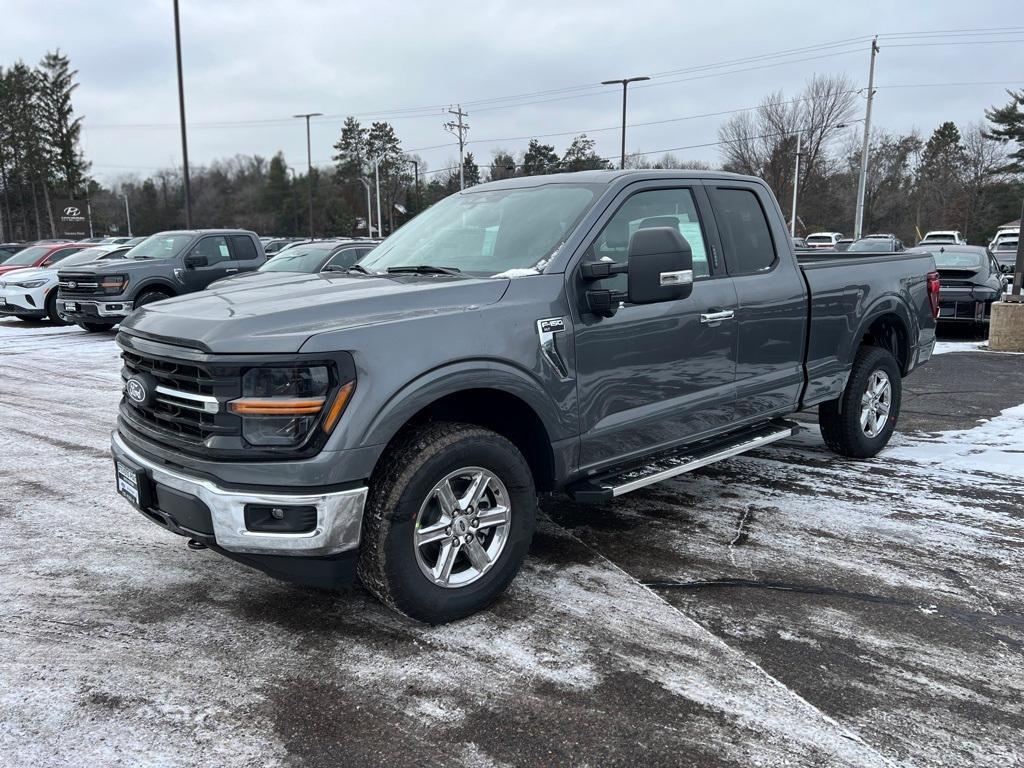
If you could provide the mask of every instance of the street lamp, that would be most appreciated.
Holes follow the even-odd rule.
[[[126,216],[128,235],[129,239],[133,236],[131,224],[129,204],[128,196],[126,193],[119,195],[124,201]]]
[[[309,218],[310,238],[312,240],[314,236],[313,205],[311,151],[310,128],[310,118],[316,116],[320,116],[324,113],[306,113],[302,114],[293,115],[294,118],[304,118],[306,122],[308,174],[307,177]]]
[[[625,149],[626,115],[627,93],[628,84],[632,82],[645,81],[651,79],[647,75],[627,78],[602,81],[602,85],[622,84],[622,118],[621,141],[621,168],[625,169]]]
[[[188,156],[182,67],[178,0],[174,0],[173,7],[178,88],[181,139],[183,156],[183,183],[185,202],[185,229],[191,229],[191,200],[189,166]]]
[[[359,181],[362,183],[366,190],[367,204],[367,220],[368,238],[372,238],[373,234],[372,208],[371,197],[371,189],[368,181],[360,176]]]
[[[380,236],[383,238],[383,224],[381,212],[379,173],[379,165],[381,158],[378,156],[374,161],[376,196],[376,207],[378,228]]]

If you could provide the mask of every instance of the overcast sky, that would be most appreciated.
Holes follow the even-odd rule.
[[[1005,87],[1024,87],[1024,22],[1019,1],[927,2],[682,2],[575,0],[335,2],[181,0],[183,55],[190,158],[194,166],[239,153],[269,156],[282,149],[290,165],[305,166],[305,131],[295,112],[324,112],[312,125],[313,162],[328,164],[344,115],[391,120],[407,152],[417,150],[431,169],[444,168],[457,157],[453,138],[443,130],[446,104],[466,103],[472,152],[484,164],[496,148],[522,151],[530,135],[565,134],[544,139],[562,152],[574,133],[586,130],[604,156],[618,156],[621,91],[608,87],[535,95],[626,76],[652,75],[650,83],[630,87],[629,123],[674,120],[628,130],[627,150],[648,151],[680,147],[677,156],[719,161],[718,148],[693,146],[714,142],[723,116],[680,118],[754,106],[771,90],[795,94],[812,73],[847,74],[859,88],[867,84],[869,35],[881,34],[874,122],[884,129],[929,131],[948,118],[962,126],[982,119],[985,107],[1006,102]],[[83,144],[95,176],[106,181],[181,164],[171,0],[103,0],[99,3],[0,0],[0,65],[38,61],[48,49],[62,48],[79,71],[75,110],[85,116]],[[693,68],[846,40],[849,44],[707,70]],[[895,38],[894,33],[992,29],[965,37]],[[509,102],[494,98],[532,94]]]

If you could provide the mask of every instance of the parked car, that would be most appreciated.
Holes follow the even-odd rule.
[[[792,242],[794,249],[799,250],[804,250],[807,248],[805,239],[801,237],[793,237]]]
[[[864,237],[850,244],[846,250],[850,252],[884,252],[888,253],[903,252],[905,248],[901,240],[894,235],[890,234],[872,234]]]
[[[962,245],[966,245],[966,242],[959,231],[951,230],[943,230],[939,231],[931,231],[927,232],[918,245],[922,247],[930,245],[945,244]]]
[[[843,237],[842,233],[836,232],[818,232],[807,236],[805,240],[808,249],[833,249],[836,245]]]
[[[4,263],[7,259],[22,250],[29,245],[25,243],[0,243],[0,264]]]
[[[1015,239],[1019,238],[1020,226],[1005,226],[998,228],[989,245],[990,250],[996,250],[1004,239]]]
[[[971,324],[979,328],[989,324],[992,304],[1005,292],[1008,280],[994,254],[983,246],[941,245],[928,249],[934,258],[940,278],[941,289],[938,320],[943,323]]]
[[[90,246],[79,243],[61,243],[59,244],[37,244],[24,248],[8,258],[0,266],[0,275],[16,270],[34,267],[47,267],[55,264],[71,254]]]
[[[308,274],[335,271],[345,271],[371,251],[378,244],[371,241],[336,241],[326,240],[301,244],[287,249],[271,257],[256,271],[227,276],[211,283],[208,289],[255,278],[260,275],[264,279],[271,280],[285,273]]]
[[[539,491],[563,491],[579,501],[600,502],[791,435],[800,427],[783,417],[817,405],[824,441],[842,456],[873,457],[886,445],[898,421],[902,378],[930,359],[939,287],[932,256],[926,253],[795,256],[781,210],[764,180],[724,173],[649,170],[588,172],[514,178],[479,185],[441,201],[407,223],[350,271],[289,277],[289,292],[261,282],[218,288],[140,308],[121,324],[124,392],[113,442],[117,490],[155,524],[282,578],[335,587],[359,570],[363,584],[390,607],[424,622],[442,622],[468,615],[494,601],[513,579],[531,543]]]
[[[1011,275],[1014,271],[1019,240],[1017,237],[1005,237],[1000,239],[997,245],[992,252],[1003,273]]]
[[[292,237],[288,238],[281,238],[273,239],[264,245],[264,251],[269,256],[276,253],[290,245],[301,242],[308,242],[309,238],[303,238]]]
[[[848,250],[854,241],[854,238],[840,238],[836,243],[834,250],[838,252],[844,252]]]
[[[255,234],[244,229],[170,231],[156,234],[130,249],[118,263],[89,265],[59,272],[59,294],[60,310],[85,330],[94,332],[110,329],[137,307],[179,295],[202,290],[212,281],[226,275],[257,269],[267,259]]]
[[[36,320],[47,319],[65,324],[68,320],[57,304],[58,270],[94,262],[120,258],[129,250],[125,245],[92,245],[77,250],[54,265],[42,267],[19,269],[0,278],[0,315],[13,315],[22,320]]]

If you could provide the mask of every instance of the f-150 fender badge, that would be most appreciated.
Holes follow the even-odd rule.
[[[565,330],[565,322],[563,317],[539,319],[536,324],[542,355],[552,367],[561,379],[565,380],[569,379],[568,369],[558,350],[554,335]]]

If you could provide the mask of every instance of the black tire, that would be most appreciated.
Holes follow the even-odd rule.
[[[114,324],[88,322],[82,321],[77,323],[78,326],[88,332],[95,333],[108,331],[113,328]]]
[[[62,325],[70,324],[71,321],[61,316],[57,308],[57,291],[53,290],[46,298],[45,307],[47,315],[50,321]]]
[[[846,388],[840,398],[819,405],[819,423],[825,443],[835,453],[854,458],[870,458],[880,452],[888,443],[896,426],[900,410],[902,389],[900,368],[892,354],[888,350],[873,346],[862,346],[858,351]],[[886,376],[891,390],[889,409],[883,425],[872,437],[862,425],[862,400],[876,371]]]
[[[137,308],[144,305],[170,298],[170,294],[159,290],[150,290],[142,294],[133,304],[133,308]]]
[[[535,526],[537,501],[533,478],[524,457],[512,443],[496,433],[470,424],[436,422],[414,429],[381,459],[371,479],[369,500],[364,516],[358,569],[361,582],[387,606],[414,619],[435,625],[458,619],[481,610],[496,600],[513,580],[527,553]],[[414,541],[416,518],[435,486],[451,473],[467,467],[482,468],[494,474],[507,490],[510,511],[504,548],[476,580],[459,587],[438,586],[421,570]],[[468,565],[468,553],[462,565]]]

